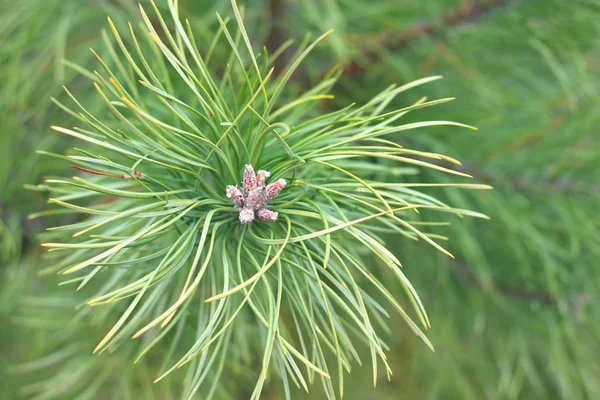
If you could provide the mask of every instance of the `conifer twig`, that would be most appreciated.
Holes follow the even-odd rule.
[[[473,22],[482,17],[517,0],[484,0],[477,2],[469,1],[464,2],[463,6],[457,10],[446,15],[434,22],[427,22],[410,27],[398,32],[383,32],[377,35],[373,41],[359,50],[357,56],[348,62],[343,73],[346,76],[357,76],[362,75],[368,71],[367,66],[379,58],[378,52],[381,48],[387,51],[397,51],[409,45],[420,37],[427,35],[437,35],[447,28],[458,27]]]

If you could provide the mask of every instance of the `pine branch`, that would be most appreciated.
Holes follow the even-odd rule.
[[[483,167],[477,167],[467,164],[462,164],[458,169],[473,176],[477,176],[493,185],[500,186],[507,186],[528,192],[532,191],[540,193],[569,194],[588,194],[591,192],[600,192],[600,182],[589,182],[574,180],[569,178],[549,179],[542,177],[531,178],[519,176],[510,175],[504,172]]]
[[[494,282],[486,283],[479,279],[473,269],[462,263],[452,260],[450,264],[454,273],[460,281],[467,284],[472,287],[486,291],[490,290],[490,284],[493,293],[512,300],[531,302],[537,302],[547,306],[556,307],[561,302],[567,302],[571,314],[572,312],[577,318],[592,301],[592,296],[586,292],[573,293],[567,296],[560,297],[546,290],[530,289],[493,281]]]
[[[509,298],[529,301],[534,300],[547,305],[554,305],[558,300],[555,295],[546,291],[529,289],[512,286],[502,283],[492,282],[491,285],[495,293],[496,293]],[[489,284],[486,284],[479,279],[474,271],[469,266],[452,260],[451,264],[453,267],[452,269],[461,281],[478,288],[483,289],[489,288]]]
[[[235,0],[232,4],[234,24],[217,14],[220,29],[200,48],[191,25],[179,19],[176,0],[168,3],[174,25],[170,26],[153,3],[153,18],[140,6],[145,26],[141,32],[131,27],[125,36],[109,18],[109,27],[115,42],[106,41],[106,51],[92,51],[99,64],[94,73],[82,71],[91,81],[104,110],[94,114],[66,88],[69,105],[54,99],[56,106],[79,120],[76,129],[53,126],[54,130],[84,144],[71,155],[47,154],[74,167],[80,175],[70,178],[50,178],[34,189],[49,192],[52,208],[37,215],[83,216],[74,223],[53,227],[45,236],[49,261],[43,273],[59,273],[68,279],[63,282],[89,294],[88,307],[109,306],[111,310],[99,318],[108,331],[93,352],[115,352],[128,338],[147,339],[146,332],[154,332],[156,340],[140,342],[140,359],[188,317],[197,328],[194,337],[169,336],[178,350],[177,361],[166,359],[155,381],[160,381],[184,365],[190,365],[191,385],[185,389],[186,398],[201,388],[209,372],[215,383],[223,373],[216,360],[226,358],[234,366],[242,355],[231,351],[233,331],[247,331],[248,320],[255,321],[258,342],[253,350],[262,363],[251,398],[258,399],[273,369],[285,382],[290,372],[298,385],[320,374],[327,398],[343,394],[344,376],[356,354],[355,340],[362,340],[370,347],[374,384],[380,362],[391,376],[384,342],[377,331],[385,328],[385,309],[368,292],[374,292],[395,310],[428,347],[433,348],[423,331],[430,323],[418,294],[400,268],[401,263],[380,237],[392,235],[425,242],[446,255],[453,256],[437,242],[444,237],[423,231],[416,215],[446,213],[487,219],[482,213],[455,208],[418,191],[420,184],[379,182],[377,165],[365,161],[375,159],[469,179],[469,175],[428,161],[443,160],[457,166],[459,161],[441,154],[408,149],[386,139],[397,132],[437,126],[472,128],[453,121],[400,122],[407,113],[448,102],[453,99],[420,100],[402,109],[386,111],[396,96],[440,77],[424,78],[400,87],[390,86],[365,103],[323,113],[317,102],[331,97],[332,77],[295,97],[285,86],[312,49],[332,32],[328,31],[297,52],[279,78],[273,79],[276,57],[255,51]],[[376,275],[365,272],[366,254],[377,257],[403,287],[422,330]],[[485,185],[462,183],[434,185],[468,189],[490,189]],[[296,316],[287,324],[279,317],[284,309]],[[270,46],[279,46],[274,31]],[[332,387],[332,378],[337,378],[337,390]],[[328,366],[329,355],[337,362]]]
[[[369,44],[358,50],[358,54],[351,60],[347,64],[343,72],[345,76],[354,77],[365,74],[368,70],[368,65],[376,61],[379,57],[379,52],[381,48],[387,51],[397,51],[411,44],[411,43],[424,36],[437,36],[447,29],[457,27],[474,22],[481,18],[510,4],[514,4],[518,0],[484,0],[474,3],[470,0],[465,2],[461,8],[449,14],[434,22],[428,22],[410,27],[400,32],[383,32],[377,35],[375,39]]]

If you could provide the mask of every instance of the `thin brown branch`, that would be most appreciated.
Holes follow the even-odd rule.
[[[493,282],[493,287],[495,292],[503,296],[515,299],[533,301],[538,301],[547,305],[552,305],[557,302],[557,298],[550,292],[517,287],[501,283]],[[477,276],[475,272],[470,268],[457,262],[452,263],[453,268],[452,269],[460,280],[472,286],[480,288],[484,288],[485,286]]]
[[[546,290],[530,289],[510,285],[502,283],[492,282],[493,291],[497,294],[509,299],[524,301],[536,301],[547,306],[554,306],[561,301],[566,301],[572,314],[577,317],[583,313],[585,307],[589,306],[592,302],[592,296],[586,292],[580,292],[569,295],[562,299]],[[452,270],[458,279],[472,287],[483,289],[487,287],[477,276],[475,272],[469,267],[458,262],[452,262]]]
[[[493,171],[483,168],[478,168],[471,166],[465,164],[456,169],[483,180],[494,186],[511,186],[512,188],[524,191],[559,194],[563,193],[572,194],[579,193],[584,194],[594,192],[600,192],[600,183],[570,179],[568,178],[549,179],[542,177],[530,178],[518,176],[511,176],[499,171]]]
[[[71,165],[71,167],[80,171],[91,174],[104,176],[117,178],[122,179],[132,179],[132,177],[136,179],[142,179],[144,174],[139,171],[132,169],[132,175],[120,174],[109,173],[98,171],[93,170],[75,165]]]
[[[443,17],[437,21],[419,24],[400,32],[385,32],[378,35],[374,44],[364,48],[355,59],[349,62],[344,71],[344,75],[349,76],[355,76],[364,74],[368,64],[379,58],[377,49],[385,49],[389,51],[394,51],[405,47],[420,37],[427,35],[438,35],[445,29],[459,26],[471,23],[483,16],[507,4],[511,0],[483,0],[476,3],[469,1],[465,2],[464,6],[457,10]]]

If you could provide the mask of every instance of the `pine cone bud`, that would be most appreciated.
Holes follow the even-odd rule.
[[[267,177],[268,178],[270,176],[270,172],[263,170],[259,170],[257,174],[256,182],[257,186],[264,186]]]
[[[227,196],[239,210],[239,221],[243,224],[251,223],[256,217],[268,221],[274,221],[278,220],[278,213],[265,208],[268,201],[276,197],[282,191],[286,184],[285,179],[280,179],[266,186],[265,187],[266,180],[270,175],[269,171],[261,170],[255,173],[252,164],[246,164],[242,180],[243,187],[241,190],[231,185],[227,186],[226,191]]]
[[[269,201],[276,197],[283,189],[287,183],[285,179],[280,179],[275,182],[270,184],[266,187],[266,201]]]
[[[265,208],[261,208],[263,209],[258,210],[256,214],[260,219],[268,221],[276,221],[278,218],[278,213],[274,211],[269,210]]]
[[[243,192],[245,197],[248,197],[252,189],[256,188],[256,179],[257,181],[256,175],[253,168],[251,164],[246,164],[245,169],[243,176]]]
[[[236,186],[229,185],[226,189],[226,194],[227,198],[231,199],[235,206],[238,207],[243,207],[244,203],[244,201],[242,193]]]
[[[246,197],[245,206],[257,210],[261,208],[266,204],[267,200],[266,191],[264,186],[260,186],[262,187],[257,187],[251,190],[248,196]]]
[[[250,208],[247,207],[240,210],[239,215],[239,220],[242,224],[246,224],[251,223],[254,219],[255,217],[254,210]]]

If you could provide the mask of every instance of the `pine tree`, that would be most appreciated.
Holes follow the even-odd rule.
[[[593,213],[597,198],[595,118],[598,6],[594,1],[481,1],[408,3],[348,1],[247,3],[238,9],[224,1],[206,5],[160,2],[144,21],[130,2],[102,3],[90,10],[64,6],[68,1],[44,3],[63,19],[50,30],[32,0],[18,5],[2,3],[3,31],[12,46],[2,45],[1,69],[14,78],[2,90],[4,131],[16,134],[3,136],[2,249],[2,315],[10,315],[12,324],[0,331],[4,342],[14,343],[9,392],[37,398],[178,397],[195,393],[202,398],[245,398],[262,393],[264,398],[299,397],[305,384],[315,398],[340,396],[342,371],[352,366],[352,379],[344,379],[344,397],[593,398],[598,394],[597,332],[591,301],[599,282],[594,270],[598,225]],[[205,305],[192,295],[171,311],[168,307],[184,295],[190,266],[201,237],[214,254],[206,265],[223,270],[203,281],[198,292],[222,296]],[[199,337],[206,342],[215,337],[214,351],[191,353],[189,364],[153,385],[152,381],[180,358]],[[205,328],[237,298],[248,302],[223,335]],[[424,339],[438,350],[433,354],[394,310],[389,300],[432,327]],[[130,240],[135,246],[98,264],[98,254],[134,236],[144,225],[151,234]],[[40,263],[30,234],[45,225],[57,227],[40,237],[54,249]],[[457,190],[458,174],[472,175],[494,186],[494,191]],[[334,27],[336,31],[305,54],[307,31],[315,38]],[[171,216],[178,219],[169,232],[143,224]],[[423,121],[462,121],[479,127],[476,132]],[[166,327],[150,329],[137,341],[127,338],[149,321]],[[279,195],[261,199],[269,185],[286,178]],[[300,287],[302,269],[316,272],[314,286]],[[310,338],[290,354],[277,343],[294,343],[304,335]],[[448,239],[443,245],[456,259],[422,245]],[[150,271],[149,285],[122,287]],[[396,283],[396,256],[408,278]],[[455,214],[490,216],[492,220],[456,219]],[[98,308],[85,305],[96,291],[101,294]],[[77,178],[65,179],[65,166],[75,165]],[[41,207],[46,190],[52,191],[53,206]],[[52,277],[73,267],[85,275]],[[97,33],[107,14],[113,18],[104,34]],[[62,125],[63,138],[45,129],[50,125]],[[48,183],[21,188],[43,174]],[[387,206],[421,208],[391,214]],[[168,18],[170,12],[186,15],[179,25]],[[385,138],[372,139],[368,133],[388,129]],[[380,358],[377,371],[370,366],[370,354]],[[126,22],[132,20],[137,42],[132,40]],[[247,163],[272,174],[252,174]],[[197,198],[180,195],[190,184]],[[281,99],[266,113],[274,92]],[[132,364],[145,347],[151,348],[137,364]],[[333,132],[318,141],[310,133]],[[416,307],[414,315],[403,303],[410,299]],[[247,169],[248,191],[239,183]],[[385,383],[387,365],[396,374]],[[280,251],[272,265],[262,262]],[[422,77],[444,75],[440,82]],[[44,101],[52,95],[58,108]],[[449,169],[458,157],[465,163]],[[399,221],[410,220],[415,232]],[[368,384],[380,377],[377,390]],[[243,18],[248,30],[237,29]],[[358,354],[364,366],[351,361]],[[462,188],[487,188],[469,183]],[[62,95],[58,81],[69,89]],[[293,73],[285,73],[301,58]],[[31,148],[45,150],[41,158]],[[139,162],[126,161],[137,153]]]

